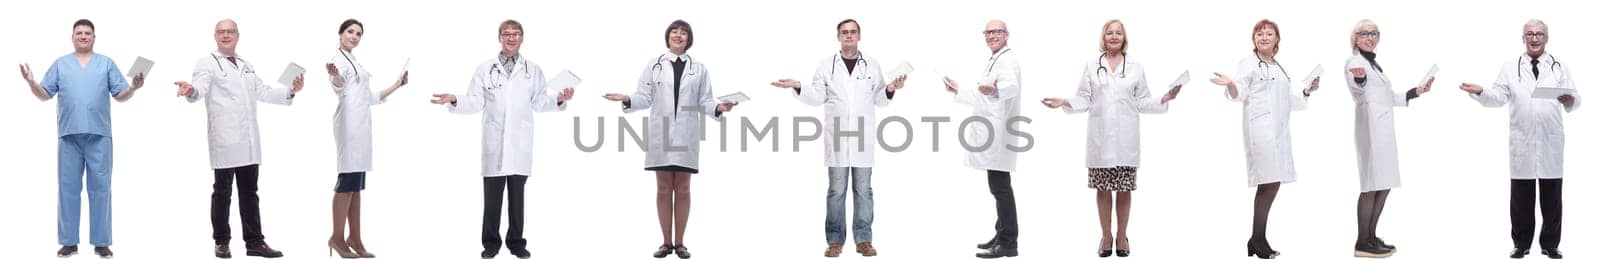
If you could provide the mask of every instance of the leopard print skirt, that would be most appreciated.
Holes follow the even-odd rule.
[[[1090,168],[1088,175],[1088,187],[1102,191],[1127,192],[1136,190],[1136,167],[1119,166],[1114,168]]]

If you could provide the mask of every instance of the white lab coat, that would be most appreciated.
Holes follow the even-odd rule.
[[[718,102],[714,99],[708,71],[703,64],[687,55],[679,56],[668,53],[653,59],[643,70],[638,80],[637,91],[629,96],[630,101],[624,105],[624,112],[629,113],[649,109],[649,114],[646,129],[646,152],[645,167],[678,166],[698,170],[699,152],[703,123],[702,116],[709,116],[719,122],[724,118],[716,112]],[[687,60],[678,89],[678,95],[674,101],[674,73],[671,61],[682,58]]]
[[[987,120],[991,126],[987,128],[984,123],[976,122],[967,125],[963,139],[975,147],[990,143],[987,148],[978,152],[970,152],[964,164],[972,169],[1014,172],[1018,153],[1008,148],[1017,144],[1017,137],[1008,130],[1007,123],[1020,115],[1020,70],[1015,51],[1008,47],[1004,47],[999,51],[993,53],[979,82],[971,87],[958,90],[955,100],[959,103],[972,107],[973,115]],[[977,85],[988,84],[997,81],[997,92],[993,95],[984,95],[977,90]],[[951,121],[958,125],[967,118]]]
[[[1384,72],[1375,69],[1369,61],[1359,54],[1349,57],[1345,66],[1345,79],[1355,104],[1355,131],[1357,159],[1360,176],[1360,187],[1362,192],[1389,190],[1400,186],[1399,163],[1393,113],[1393,107],[1404,107],[1408,105],[1407,94],[1411,87],[1396,93],[1392,88],[1392,83]],[[1363,84],[1356,83],[1354,74],[1348,71],[1349,68],[1361,68],[1366,72],[1366,78]]]
[[[824,162],[826,167],[874,167],[874,152],[877,148],[876,133],[877,118],[875,114],[876,107],[886,107],[891,102],[887,94],[887,81],[879,65],[874,59],[859,54],[853,72],[846,67],[841,55],[833,55],[820,63],[816,70],[811,84],[803,86],[794,96],[803,103],[812,106],[824,106],[823,135],[825,145]],[[849,136],[836,140],[834,132],[859,132],[859,137]]]
[[[1550,54],[1546,53],[1540,57],[1538,66],[1541,72],[1537,79],[1532,72],[1531,59],[1524,55],[1513,61],[1505,63],[1495,83],[1491,86],[1485,87],[1479,95],[1470,95],[1485,107],[1499,107],[1510,103],[1510,163],[1512,179],[1558,179],[1563,177],[1564,155],[1564,130],[1562,113],[1575,111],[1581,103],[1577,92],[1572,93],[1574,100],[1571,106],[1565,107],[1554,99],[1538,99],[1531,97],[1536,87],[1547,87],[1576,88],[1567,67]]]
[[[343,81],[343,87],[334,86],[333,90],[339,99],[339,103],[333,117],[337,157],[337,173],[364,172],[371,172],[373,155],[371,106],[384,102],[379,93],[371,91],[370,86],[371,74],[359,63],[354,54],[339,49],[339,54],[328,61],[335,65]]]
[[[531,176],[533,169],[534,112],[565,111],[565,102],[557,102],[556,95],[547,92],[545,79],[539,66],[523,57],[518,56],[511,73],[504,72],[498,56],[481,64],[476,71],[465,95],[458,97],[455,104],[447,106],[450,112],[460,114],[483,113],[482,142],[482,177],[492,177],[515,175]]]
[[[288,88],[272,88],[267,86],[250,63],[246,60],[235,55],[236,63],[227,60],[227,55],[214,51],[212,54],[197,61],[190,81],[194,87],[194,92],[185,98],[191,103],[205,99],[207,113],[209,157],[212,169],[222,169],[239,167],[261,163],[261,144],[259,128],[257,122],[257,102],[285,105],[291,105],[293,96]]]
[[[1151,96],[1149,90],[1142,64],[1123,56],[1126,62],[1113,70],[1109,66],[1114,65],[1102,57],[1086,63],[1075,95],[1067,99],[1070,106],[1061,108],[1070,114],[1089,112],[1086,146],[1086,167],[1091,168],[1138,167],[1140,162],[1140,113],[1166,113],[1167,105],[1161,102],[1161,96]]]
[[[1296,180],[1291,141],[1289,120],[1291,112],[1307,109],[1307,97],[1301,93],[1301,89],[1292,87],[1290,78],[1280,65],[1263,63],[1261,59],[1253,54],[1238,63],[1237,70],[1233,78],[1237,89],[1237,96],[1227,96],[1229,100],[1243,103],[1242,116],[1245,149],[1247,154],[1248,181],[1251,186],[1277,182],[1290,183]]]

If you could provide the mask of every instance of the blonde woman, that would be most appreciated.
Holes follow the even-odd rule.
[[[1127,58],[1127,35],[1121,20],[1111,20],[1104,24],[1100,36],[1100,56],[1085,65],[1076,95],[1068,98],[1048,98],[1041,101],[1049,108],[1060,108],[1071,114],[1089,112],[1087,146],[1088,188],[1095,188],[1102,236],[1098,251],[1098,257],[1109,257],[1114,253],[1119,257],[1128,257],[1130,252],[1126,232],[1131,203],[1131,192],[1136,189],[1136,174],[1140,161],[1140,113],[1157,114],[1167,112],[1167,102],[1177,97],[1175,92],[1151,97],[1142,64]],[[1114,240],[1111,228],[1113,203],[1115,203],[1117,229]]]
[[[1394,127],[1393,107],[1406,107],[1409,101],[1430,90],[1433,79],[1429,79],[1423,84],[1398,93],[1392,90],[1393,83],[1376,60],[1375,50],[1380,40],[1380,33],[1376,24],[1369,20],[1361,20],[1351,32],[1351,47],[1353,55],[1347,60],[1345,78],[1355,104],[1355,133],[1361,189],[1357,205],[1358,235],[1354,249],[1356,257],[1379,258],[1388,257],[1396,251],[1394,246],[1387,245],[1375,235],[1375,229],[1390,190],[1400,186],[1397,144]]]

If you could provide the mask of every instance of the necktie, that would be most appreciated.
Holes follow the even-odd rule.
[[[232,64],[237,65],[236,58],[234,57],[227,57],[227,58]]]
[[[1538,59],[1532,59],[1531,62],[1532,72],[1536,79],[1538,79],[1540,73],[1539,70],[1538,66],[1537,66],[1539,63]]]

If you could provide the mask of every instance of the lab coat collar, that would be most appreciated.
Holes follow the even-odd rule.
[[[222,58],[233,57],[237,60],[242,62],[244,60],[241,56],[236,53],[235,54],[230,56],[219,51],[214,50],[212,54],[214,57],[218,58]]]
[[[1103,53],[1099,58],[1099,64],[1104,67],[1108,69],[1111,73],[1116,74],[1120,74],[1127,69],[1127,64],[1134,63],[1126,53],[1122,54],[1123,60],[1117,63],[1117,67],[1115,70],[1111,70],[1112,61],[1109,61],[1108,56],[1110,54]]]
[[[1537,59],[1541,64],[1546,64],[1548,65],[1553,63],[1554,59],[1551,53],[1545,50]],[[1530,56],[1525,52],[1519,59],[1522,64],[1527,65],[1532,65]]]
[[[682,59],[687,63],[690,59],[689,55],[686,53],[683,55],[677,55],[670,52],[666,52],[662,57],[661,62],[669,62],[677,60]]]
[[[1008,52],[1012,49],[1008,45],[1003,47],[998,51],[994,52],[991,55],[991,59],[994,59],[999,57],[999,56]]]

